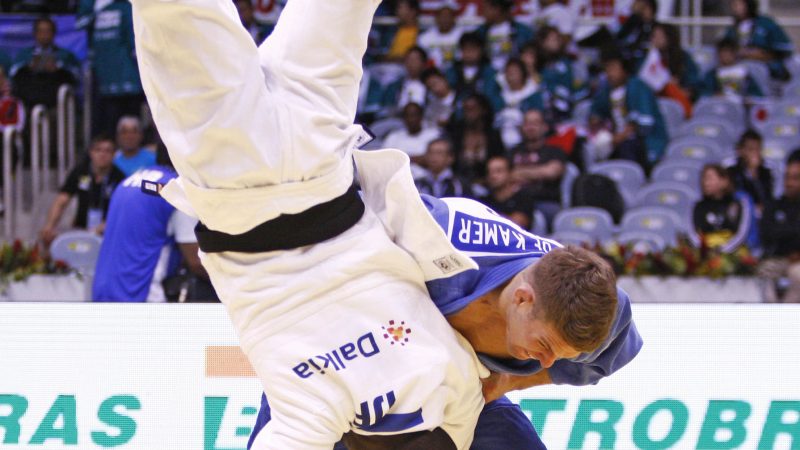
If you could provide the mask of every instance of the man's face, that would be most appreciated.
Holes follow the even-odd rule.
[[[444,77],[437,74],[430,76],[426,79],[426,85],[427,89],[437,97],[442,98],[446,97],[450,93],[450,89],[449,85],[447,81]]]
[[[508,182],[510,178],[509,162],[501,158],[492,158],[487,165],[487,184],[490,189],[498,189],[504,187]]]
[[[425,162],[428,170],[435,174],[440,173],[451,166],[453,159],[450,150],[450,145],[444,141],[433,141],[428,147],[425,157]]]
[[[52,45],[54,38],[55,33],[53,28],[51,24],[47,22],[43,21],[37,24],[35,30],[34,37],[38,45],[43,46],[48,46]]]
[[[747,167],[752,168],[760,166],[762,162],[761,147],[761,141],[754,139],[747,139],[742,143],[738,149],[738,154],[743,160]]]
[[[516,359],[522,360],[535,359],[545,368],[551,367],[556,360],[576,358],[580,353],[565,342],[559,331],[549,322],[544,318],[544,314],[541,310],[534,312],[535,306],[533,302],[522,302],[511,300],[507,313],[506,343],[508,353]],[[501,295],[507,295],[516,296],[520,285],[513,280]],[[514,278],[521,277],[520,273]]]
[[[800,162],[793,162],[787,166],[784,179],[784,195],[789,198],[797,200],[800,199]]]
[[[542,47],[548,54],[552,55],[557,54],[561,52],[562,44],[562,39],[560,34],[557,30],[552,30],[543,38]]]
[[[404,65],[407,73],[411,78],[415,79],[419,78],[425,68],[426,61],[423,58],[420,52],[415,50],[410,50],[406,55],[404,59]]]
[[[405,1],[401,1],[397,3],[395,12],[396,16],[400,22],[405,23],[415,22],[417,16],[417,12]]]
[[[421,109],[418,105],[414,104],[408,104],[403,110],[402,118],[404,123],[406,127],[409,132],[414,133],[418,132],[421,128],[422,121],[423,117],[423,113]]]
[[[536,110],[531,110],[525,113],[521,131],[525,140],[533,141],[541,139],[547,135],[548,127],[541,112]]]
[[[483,49],[479,45],[475,45],[471,43],[466,44],[461,47],[462,59],[465,65],[478,65],[482,59],[483,53]]]
[[[127,125],[122,127],[121,127],[117,134],[117,145],[124,151],[132,151],[137,150],[140,148],[143,138],[142,134],[138,127]]]
[[[619,87],[625,84],[627,80],[627,75],[621,62],[617,60],[612,60],[607,62],[604,66],[605,71],[609,84],[614,87]]]
[[[502,8],[494,5],[488,0],[484,0],[482,10],[482,14],[487,23],[492,24],[497,24],[502,22],[504,16]]]
[[[745,0],[732,0],[730,3],[732,12],[734,17],[740,20],[747,18],[747,6]]]
[[[435,23],[439,32],[446,33],[450,31],[455,27],[456,23],[456,12],[449,8],[445,7],[438,10],[435,17]]]
[[[653,47],[659,50],[667,50],[668,44],[669,44],[666,32],[663,27],[657,27],[653,29],[651,36],[651,42]]]
[[[114,143],[110,141],[100,141],[93,144],[89,152],[91,163],[94,168],[102,170],[109,168],[112,164],[115,150],[114,147]]]

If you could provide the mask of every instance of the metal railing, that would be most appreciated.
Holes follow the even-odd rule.
[[[47,109],[44,105],[36,105],[33,109],[31,115],[31,156],[32,204],[36,205],[39,198],[42,192],[49,188],[52,179],[51,174],[52,159],[50,149],[50,121]]]
[[[21,188],[20,184],[21,178],[17,172],[17,167],[21,162],[21,158],[16,158],[16,164],[14,164],[14,151],[20,157],[21,142],[17,130],[13,127],[8,126],[3,129],[3,204],[5,208],[3,215],[3,236],[8,240],[13,239],[17,218],[17,202],[21,197]],[[16,183],[16,189],[12,188]]]
[[[69,85],[62,85],[59,90],[58,94],[57,115],[57,180],[59,186],[63,184],[66,178],[67,173],[75,164],[76,154],[75,150],[76,144],[76,102],[73,88]]]

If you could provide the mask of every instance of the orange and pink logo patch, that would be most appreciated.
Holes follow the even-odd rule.
[[[383,337],[388,340],[389,340],[391,345],[398,343],[403,347],[409,340],[409,336],[412,330],[409,328],[405,327],[405,322],[401,321],[398,326],[394,320],[391,320],[387,326],[381,327],[384,331]]]

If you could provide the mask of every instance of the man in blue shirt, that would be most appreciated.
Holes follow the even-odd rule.
[[[114,159],[114,164],[128,177],[141,168],[152,166],[156,163],[156,157],[154,153],[146,148],[142,147],[143,135],[140,121],[137,117],[131,116],[125,116],[119,120],[116,133],[118,149]]]
[[[207,277],[198,257],[198,247],[194,231],[197,220],[179,211],[160,197],[142,193],[142,181],[147,181],[164,184],[177,176],[163,145],[159,150],[158,164],[139,170],[122,182],[115,191],[111,201],[104,238],[99,255],[94,278],[92,297],[94,301],[113,302],[162,302],[166,300],[162,284],[163,279],[177,270],[182,255],[190,271],[202,277]]]
[[[470,342],[484,365],[493,372],[484,382],[484,394],[488,402],[480,416],[471,450],[513,449],[522,450],[545,449],[528,417],[504,395],[508,391],[546,384],[586,385],[595,383],[622,367],[634,358],[643,344],[632,320],[630,301],[626,293],[613,285],[614,275],[609,266],[598,256],[584,249],[572,247],[562,248],[557,242],[532,235],[477,201],[457,198],[438,199],[423,194],[423,202],[454,247],[474,260],[480,268],[446,278],[429,281],[427,285],[431,298],[450,324]],[[574,308],[596,308],[596,314],[591,320],[571,321],[562,312],[564,304]],[[271,418],[266,396],[262,396],[261,408],[248,448],[260,430]],[[593,336],[592,328],[610,326],[610,332],[600,343]],[[577,291],[583,294],[559,302],[559,293]],[[615,304],[597,302],[598,297],[616,298]],[[562,273],[574,273],[574,277],[564,277]]]

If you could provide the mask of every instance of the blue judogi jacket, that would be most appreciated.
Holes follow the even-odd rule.
[[[501,286],[514,276],[537,261],[552,249],[562,247],[557,242],[534,235],[522,229],[479,202],[466,199],[438,199],[423,194],[423,201],[435,220],[447,234],[450,241],[457,249],[473,259],[480,269],[464,272],[453,277],[428,281],[427,286],[431,297],[439,310],[446,316],[457,312],[487,293]],[[604,343],[594,352],[582,354],[571,360],[564,359],[556,361],[548,371],[554,384],[584,385],[593,384],[622,367],[634,358],[641,348],[642,340],[633,322],[629,298],[625,292],[618,288],[618,305],[616,317],[608,337]],[[531,375],[543,369],[537,360],[503,360],[479,354],[481,360],[491,371],[511,373],[518,375]]]

